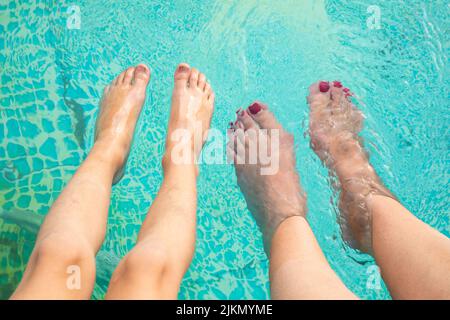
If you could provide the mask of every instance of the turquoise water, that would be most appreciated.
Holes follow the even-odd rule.
[[[367,119],[363,134],[372,155],[372,161],[387,185],[413,213],[446,235],[450,236],[449,177],[449,83],[449,6],[447,1],[376,1],[381,19],[375,29],[367,20],[373,15],[373,1],[313,0],[258,1],[254,0],[126,1],[22,1],[0,0],[0,296],[6,298],[18,283],[31,250],[38,227],[49,208],[91,147],[98,103],[103,87],[127,66],[143,62],[152,68],[151,83],[124,179],[113,188],[107,237],[98,257],[98,278],[93,298],[101,298],[105,292],[110,274],[121,257],[132,248],[140,225],[161,181],[160,163],[169,111],[173,71],[179,62],[185,61],[205,72],[216,92],[216,111],[211,125],[225,131],[236,109],[258,99],[269,104],[286,128],[295,135],[298,167],[308,196],[309,218],[313,229],[331,265],[350,289],[365,299],[390,299],[372,259],[348,248],[342,241],[336,219],[335,197],[330,189],[327,173],[309,147],[307,134],[308,110],[305,98],[309,84],[319,79],[340,79],[356,93]],[[232,167],[227,165],[202,165],[199,184],[197,247],[193,262],[183,281],[179,296],[183,299],[269,299],[268,266],[260,235],[237,186]],[[80,29],[75,29],[77,11],[67,11],[72,4],[80,7]]]

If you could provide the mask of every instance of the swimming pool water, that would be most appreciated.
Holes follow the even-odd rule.
[[[449,1],[434,1],[252,0],[129,1],[91,0],[55,1],[47,0],[25,1],[0,0],[0,298],[7,298],[18,283],[33,245],[34,238],[42,219],[92,145],[96,111],[103,87],[127,66],[143,62],[151,67],[152,79],[124,179],[113,188],[107,237],[98,257],[98,277],[93,298],[103,297],[111,273],[121,257],[132,248],[140,225],[158,189],[162,174],[160,165],[170,104],[173,71],[179,62],[185,61],[206,73],[216,92],[216,109],[212,125],[224,132],[236,109],[258,99],[269,104],[286,128],[295,135],[298,167],[308,198],[310,223],[331,265],[348,287],[361,297],[368,299],[388,299],[389,295],[372,260],[348,248],[342,241],[336,219],[335,195],[330,191],[328,174],[310,148],[307,135],[308,109],[305,98],[309,84],[319,79],[339,79],[356,93],[367,119],[363,134],[372,155],[372,162],[387,185],[413,213],[446,235],[450,235],[448,190],[449,186],[449,76],[448,55]],[[268,266],[260,235],[237,186],[232,167],[228,165],[202,165],[199,181],[197,244],[194,260],[183,281],[179,295],[180,299],[269,299]],[[77,9],[67,10],[74,5],[79,8],[80,25],[77,30]],[[381,20],[372,20],[378,11]]]

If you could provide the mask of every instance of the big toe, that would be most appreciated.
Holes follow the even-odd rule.
[[[145,89],[150,79],[150,70],[147,66],[143,64],[139,64],[135,69],[134,71],[133,80],[135,86]]]
[[[175,84],[178,87],[187,87],[187,83],[188,83],[191,71],[191,69],[189,65],[185,63],[180,63],[182,64],[179,64],[174,74]]]
[[[260,128],[265,129],[282,129],[282,127],[272,112],[268,109],[267,105],[260,102],[255,102],[248,107],[248,112],[255,121],[259,126]]]
[[[330,92],[331,92],[330,87],[331,89],[330,83],[326,81],[321,81],[315,83],[311,85],[309,89],[310,93],[307,99],[309,104],[311,108],[324,107],[328,106],[331,97]]]

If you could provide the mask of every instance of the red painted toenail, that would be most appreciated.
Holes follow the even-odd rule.
[[[257,102],[253,103],[253,104],[248,107],[250,108],[248,108],[251,113],[252,114],[254,115],[260,112],[262,108],[262,106]]]
[[[338,88],[342,88],[343,85],[342,84],[340,81],[334,81],[333,83],[334,87]]]
[[[349,93],[350,91],[348,88],[344,88],[343,90],[344,92]]]
[[[330,89],[330,86],[328,82],[323,81],[319,83],[319,88],[320,92],[324,93],[329,91],[328,90]]]

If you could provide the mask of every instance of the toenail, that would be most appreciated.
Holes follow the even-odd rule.
[[[334,87],[338,88],[342,88],[343,85],[342,84],[340,81],[334,81],[333,83]]]
[[[350,91],[348,88],[344,88],[343,90],[344,92],[349,93]]]
[[[137,65],[136,71],[139,73],[146,73],[147,71],[147,70],[144,66],[140,65],[138,67]]]
[[[178,71],[181,72],[185,72],[189,70],[189,68],[185,65],[181,65],[178,67]]]
[[[253,104],[248,107],[250,108],[248,108],[251,113],[252,114],[254,115],[260,112],[262,108],[261,105],[257,102],[253,103]]]
[[[320,92],[324,93],[329,91],[328,90],[330,89],[330,86],[328,82],[323,81],[319,83],[319,88]]]

